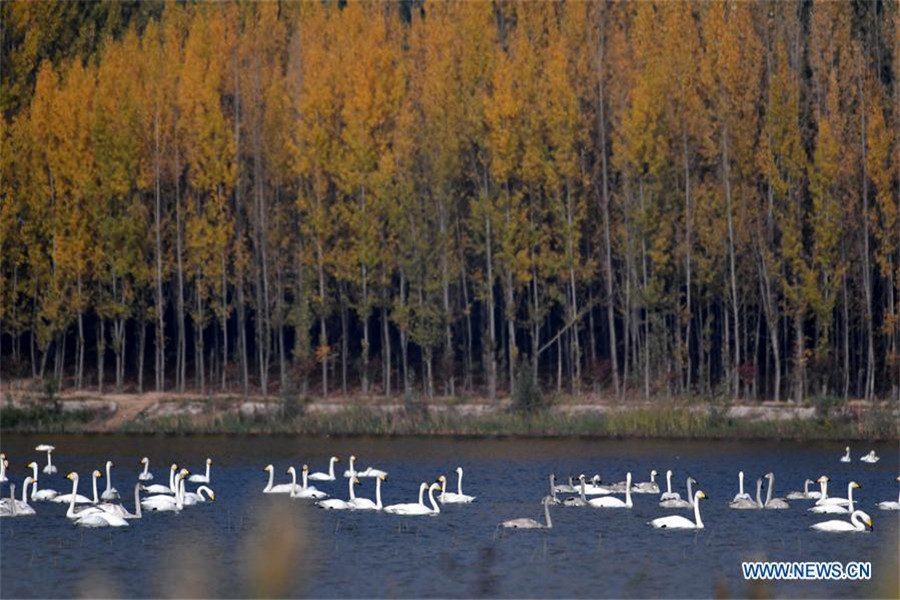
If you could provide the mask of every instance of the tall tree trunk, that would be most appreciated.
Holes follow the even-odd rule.
[[[186,380],[186,336],[183,251],[184,242],[183,221],[181,211],[179,154],[176,142],[175,149],[175,178],[176,200],[176,264],[177,286],[177,315],[178,345],[176,359],[176,388],[179,393],[184,393]]]
[[[736,278],[735,239],[733,216],[729,153],[728,148],[728,131],[727,126],[723,124],[722,135],[722,153],[723,175],[725,187],[727,224],[728,228],[728,244],[730,284],[734,327],[733,334],[734,359],[732,372],[732,395],[737,398],[740,394],[740,379],[738,374],[741,363],[741,352],[739,306],[739,301]]]
[[[155,353],[154,369],[155,377],[155,388],[157,392],[163,391],[165,383],[165,323],[163,293],[162,264],[162,228],[161,224],[162,214],[160,160],[160,106],[158,98],[155,104],[154,123],[154,166],[155,188],[154,219],[156,282],[156,318]]]

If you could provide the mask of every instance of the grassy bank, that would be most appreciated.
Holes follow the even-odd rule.
[[[414,435],[560,437],[571,436],[606,437],[720,439],[731,438],[754,439],[789,439],[898,440],[898,427],[887,411],[871,411],[860,419],[797,419],[778,421],[765,421],[723,418],[714,412],[692,411],[682,408],[640,409],[590,416],[572,416],[547,410],[529,413],[511,411],[474,417],[414,410],[406,410],[388,414],[357,405],[334,414],[288,414],[243,416],[238,414],[163,417],[128,423],[121,430],[137,432],[198,433],[287,433],[329,435],[362,435],[391,436]]]
[[[4,406],[0,411],[0,431],[37,432],[77,432],[82,431],[98,420],[106,416],[107,411],[91,410],[86,409],[82,410],[63,411],[59,406],[52,403],[34,403],[23,406]]]

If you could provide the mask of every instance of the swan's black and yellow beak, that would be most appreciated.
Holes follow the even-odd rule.
[[[382,474],[380,477],[380,478],[382,481],[386,480],[387,475],[386,474]]]
[[[335,457],[335,462],[341,462],[341,459],[339,457]]]
[[[76,475],[74,472],[71,472],[65,477],[70,480],[74,480],[74,479]]]
[[[707,497],[707,496],[704,491],[700,491],[698,494],[698,498],[701,499],[706,499]]]
[[[867,524],[870,530],[874,531],[874,526],[872,521],[870,517],[868,520],[867,518]]]

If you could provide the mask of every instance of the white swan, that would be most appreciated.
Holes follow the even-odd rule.
[[[789,504],[784,498],[773,498],[775,477],[773,472],[768,472],[765,477],[768,478],[767,497],[764,507],[767,509],[785,509],[789,508]]]
[[[210,483],[210,468],[213,463],[212,458],[207,458],[205,464],[206,470],[204,475],[197,474],[191,475],[188,479],[188,481],[196,483]]]
[[[438,481],[441,481],[442,485],[441,495],[439,497],[440,502],[445,504],[452,503],[470,503],[474,501],[476,497],[463,494],[461,485],[462,487],[463,470],[461,466],[456,468],[457,478],[457,492],[455,493],[446,491],[446,487],[447,479],[442,474]]]
[[[648,523],[654,528],[677,529],[700,529],[704,528],[699,509],[699,500],[707,498],[706,494],[702,490],[698,490],[693,498],[694,516],[694,521],[679,515],[675,515],[657,518]]]
[[[376,468],[369,467],[361,471],[357,471],[355,468],[356,455],[351,455],[349,461],[349,468],[344,473],[344,477],[379,477],[383,475],[387,476],[387,472]]]
[[[832,532],[863,532],[874,528],[871,518],[867,513],[858,510],[851,513],[849,521],[837,520],[831,520],[814,524],[809,528],[814,530]]]
[[[263,489],[263,493],[291,493],[296,486],[296,482],[285,484],[273,485],[274,477],[274,468],[271,463],[262,469],[269,474],[267,486]]]
[[[816,499],[820,498],[821,493],[816,491],[810,492],[809,489],[809,485],[815,483],[812,479],[805,479],[804,484],[804,490],[791,492],[787,494],[786,498],[790,500],[807,499]]]
[[[672,492],[672,487],[671,483],[673,474],[671,470],[667,470],[666,475],[666,481],[667,491],[660,496],[660,501],[671,500],[681,500],[680,494],[676,492]]]
[[[426,512],[418,512],[420,509],[429,510],[424,503],[424,494],[429,488],[429,484],[425,482],[420,484],[419,489],[418,502],[414,503],[405,503],[390,505],[383,508],[384,512],[392,514],[429,514]]]
[[[555,473],[551,473],[549,476],[550,486],[549,490],[549,494],[541,500],[547,499],[552,505],[559,505],[560,501],[557,496],[557,492],[555,483],[556,479]]]
[[[820,499],[816,501],[815,505],[820,506],[829,504],[845,506],[849,503],[849,498],[831,497],[828,496],[828,484],[831,479],[827,476],[823,475],[818,480],[821,486],[821,495]]]
[[[601,479],[599,475],[595,475],[591,478],[591,482],[585,485],[585,495],[605,495],[612,494],[613,490],[608,487],[599,485],[601,483]]]
[[[877,507],[882,510],[900,510],[900,496],[898,496],[898,501],[895,502],[891,501],[885,501],[877,503]],[[900,482],[900,476],[898,476],[896,481]]]
[[[356,497],[349,502],[353,510],[382,510],[381,485],[386,478],[385,474],[375,478],[376,484],[376,501],[374,502],[370,499]]]
[[[127,519],[138,519],[142,518],[140,493],[143,486],[139,482],[135,484],[134,497],[135,508],[133,513],[129,512],[122,504],[101,503],[95,507],[100,508],[105,512]]]
[[[501,523],[500,526],[504,528],[521,529],[548,529],[552,528],[552,522],[549,510],[549,502],[546,497],[543,502],[544,509],[545,523],[541,523],[533,519],[527,518],[521,518],[508,520]]]
[[[620,499],[608,496],[601,498],[592,499],[588,501],[589,505],[596,508],[633,508],[631,493],[632,474],[629,471],[626,476],[625,497],[625,502]]]
[[[32,473],[33,485],[30,498],[33,501],[48,501],[53,499],[60,494],[55,490],[49,489],[38,490],[38,465],[34,460],[26,466],[32,469]]]
[[[857,489],[861,488],[861,485],[854,481],[848,483],[848,503],[845,505],[828,503],[830,504],[815,505],[807,510],[810,512],[817,514],[850,514],[854,512],[853,489]]]
[[[355,477],[348,478],[349,496],[349,500],[346,501],[334,498],[325,500],[321,500],[316,503],[316,505],[323,509],[332,510],[349,510],[353,508],[351,503],[356,499],[354,490],[354,486],[360,483],[359,479]]]
[[[55,447],[50,445],[45,444],[41,444],[36,446],[35,450],[41,452],[47,452],[47,463],[43,469],[42,472],[46,474],[53,474],[57,472],[57,468],[52,463],[51,454],[55,449]]]
[[[106,461],[106,488],[101,495],[101,499],[109,501],[110,500],[115,500],[119,499],[119,493],[111,484],[111,469],[115,464],[111,461]]]
[[[734,500],[729,504],[729,508],[736,509],[745,510],[762,509],[764,505],[763,504],[761,498],[762,478],[758,478],[756,484],[756,500],[748,499],[744,499]]]
[[[738,494],[734,497],[733,502],[737,502],[743,500],[753,501],[749,494],[745,493],[744,486],[744,472],[741,470],[738,475],[739,475],[739,490]]]
[[[852,459],[851,460],[850,453],[850,447],[846,445],[845,450],[845,454],[840,458],[840,462],[845,463],[850,463]]]
[[[861,457],[859,461],[872,464],[876,463],[881,459],[876,454],[874,449],[867,454]]]
[[[660,492],[660,488],[656,480],[658,473],[654,468],[650,472],[650,482],[640,482],[633,484],[632,493],[647,494],[655,494]]]
[[[334,469],[335,463],[340,462],[340,457],[332,456],[329,461],[329,468],[327,473],[323,472],[316,472],[309,475],[307,479],[314,481],[335,481],[336,477],[335,476]]]
[[[561,493],[577,493],[578,489],[574,482],[574,476],[569,474],[569,484],[559,484],[555,485],[555,491]],[[555,474],[554,479],[555,481]]]
[[[78,474],[73,472],[68,474],[67,478],[73,481],[73,489],[72,496],[66,516],[71,519],[76,526],[92,528],[105,527],[118,527],[129,526],[124,517],[117,513],[94,506],[82,507],[76,510],[74,498],[77,494]],[[136,485],[135,494],[135,499],[138,500],[139,496],[139,489]],[[99,475],[99,471],[94,471],[94,482]],[[140,518],[140,511],[138,510],[137,514],[131,516],[134,518]]]
[[[143,492],[150,494],[165,494],[174,495],[176,492],[174,479],[178,466],[174,463],[170,465],[169,480],[168,486],[160,484],[152,484],[143,488]]]
[[[8,461],[6,460],[6,456],[4,453],[0,453],[0,483],[7,482],[9,481],[6,475],[6,469],[8,465]]]
[[[142,507],[146,510],[164,512],[179,512],[184,508],[183,495],[183,487],[181,483],[184,477],[184,471],[175,474],[174,478],[175,492],[174,496],[166,494],[159,494],[144,498],[141,502]]]
[[[212,489],[205,485],[201,485],[194,492],[182,492],[183,496],[183,505],[188,506],[206,502],[208,500],[215,503],[216,497],[215,493]],[[184,485],[183,479],[180,485]]]
[[[586,489],[586,478],[584,474],[579,475],[580,487],[580,496],[576,497],[568,497],[563,500],[562,505],[568,507],[583,507],[588,506],[585,489]]]
[[[65,516],[70,519],[78,519],[89,514],[105,512],[100,508],[93,505],[87,506],[83,506],[76,508],[76,503],[75,498],[78,496],[77,491],[79,480],[78,473],[71,472],[65,477],[72,481],[72,493],[67,495],[70,497],[68,509]],[[100,472],[96,470],[91,474],[96,487],[96,479],[100,476]]]
[[[29,487],[34,483],[35,479],[28,475],[23,482],[22,495],[22,500],[17,500],[14,496],[14,486],[10,486],[11,493],[9,499],[0,500],[0,513],[4,516],[21,516],[34,515],[36,510],[28,504],[28,497]]]
[[[149,458],[145,456],[139,461],[143,466],[143,470],[138,477],[139,481],[148,481],[153,480],[154,477],[152,473],[149,472]]]
[[[689,476],[686,481],[687,495],[688,500],[684,500],[679,497],[665,500],[659,502],[659,506],[663,508],[691,508],[693,505],[693,492],[692,485],[698,481]]]
[[[328,497],[328,494],[313,487],[308,485],[308,465],[304,464],[302,470],[302,486],[295,489],[291,494],[291,498],[312,499],[323,499]],[[289,467],[288,472],[292,477],[292,482],[296,482],[296,473],[293,467]]]

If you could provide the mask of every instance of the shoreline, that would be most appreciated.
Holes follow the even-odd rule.
[[[34,393],[5,391],[0,402],[0,432],[43,433],[63,432],[93,434],[113,433],[160,434],[266,434],[335,436],[504,438],[661,439],[832,440],[900,441],[900,428],[897,408],[886,402],[870,403],[855,401],[839,409],[826,405],[799,405],[786,402],[735,403],[699,398],[673,400],[617,402],[597,396],[560,396],[538,410],[518,411],[508,398],[490,402],[483,398],[436,398],[432,401],[353,397],[328,399],[243,397],[231,395],[160,394],[115,394],[65,393],[47,399]]]

